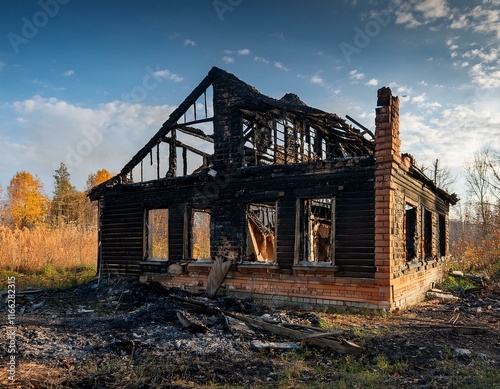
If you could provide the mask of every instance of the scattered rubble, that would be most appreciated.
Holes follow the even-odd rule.
[[[373,363],[377,356],[384,355],[390,363],[407,361],[409,368],[399,387],[433,388],[434,377],[442,373],[439,361],[453,358],[458,363],[479,363],[500,369],[500,290],[498,286],[450,300],[429,300],[408,310],[389,315],[306,312],[294,309],[272,308],[249,301],[226,298],[210,299],[203,295],[192,295],[181,290],[167,289],[157,284],[142,284],[136,281],[110,279],[90,282],[70,290],[26,290],[17,294],[16,339],[18,345],[16,382],[19,388],[64,388],[131,387],[117,381],[110,373],[118,360],[131,366],[155,358],[170,361],[173,370],[180,369],[189,377],[190,386],[170,386],[164,383],[162,387],[198,387],[209,380],[220,385],[238,384],[244,386],[275,387],[285,363],[283,359],[271,356],[305,349],[316,349],[316,363],[330,367],[347,354],[365,364]],[[5,338],[3,333],[0,351],[2,360],[8,357]],[[0,384],[7,383],[6,371],[0,371]],[[306,385],[310,375],[302,378]],[[262,352],[272,358],[262,358]]]

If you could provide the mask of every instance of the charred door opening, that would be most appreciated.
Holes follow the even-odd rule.
[[[189,230],[190,252],[189,254],[190,258],[195,260],[200,259],[211,259],[210,249],[211,213],[209,209],[192,209],[189,222]]]
[[[304,200],[303,206],[303,217],[302,240],[304,261],[311,262],[330,262],[334,263],[334,257],[335,249],[334,245],[335,227],[335,198],[315,198]]]
[[[169,259],[168,223],[168,209],[150,209],[147,213],[147,222],[146,226],[147,234],[147,249],[146,258],[163,259]]]
[[[405,211],[405,228],[406,250],[406,257],[407,261],[414,260],[417,256],[417,245],[416,247],[417,239],[417,208],[409,204],[406,204]]]
[[[247,226],[247,245],[246,256],[248,260],[262,262],[274,262],[276,250],[276,203],[252,203],[247,206],[246,214]]]

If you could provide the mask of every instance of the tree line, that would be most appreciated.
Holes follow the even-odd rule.
[[[97,204],[90,202],[86,194],[89,189],[111,178],[111,174],[104,168],[88,176],[85,191],[78,191],[71,182],[70,175],[65,164],[61,163],[54,175],[54,188],[52,200],[44,192],[43,185],[38,177],[26,171],[17,172],[12,179],[0,203],[0,224],[14,229],[31,228],[41,224],[55,228],[73,225],[85,230],[94,230],[97,225]],[[452,253],[460,260],[474,262],[483,261],[485,266],[500,260],[500,151],[484,149],[475,154],[473,158],[465,164],[463,172],[468,192],[453,209],[450,225],[450,237]],[[438,187],[449,191],[456,178],[451,175],[450,170],[442,166],[439,160],[435,160],[430,166],[420,168],[432,179]],[[0,186],[0,196],[3,191]]]
[[[85,194],[89,189],[113,177],[105,168],[89,175],[86,184],[86,189],[79,192],[71,182],[70,174],[65,164],[61,163],[54,175],[54,188],[52,200],[45,192],[43,185],[39,177],[23,170],[16,173],[13,177],[0,204],[0,224],[16,229],[33,228],[41,224],[47,225],[54,228],[63,227],[69,225],[74,225],[86,230],[96,229],[97,223],[97,204],[91,202]],[[0,186],[0,196],[3,190]]]
[[[462,270],[479,272],[489,276],[500,277],[500,151],[487,148],[475,153],[472,159],[466,162],[463,173],[466,187],[466,196],[459,201],[453,208],[450,220],[450,248],[452,256],[458,261]],[[450,173],[449,169],[441,168],[437,159],[430,169],[431,176],[439,188],[448,189],[455,179]]]

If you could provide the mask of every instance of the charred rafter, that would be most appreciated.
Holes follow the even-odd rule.
[[[153,137],[136,154],[123,168],[118,175],[90,191],[91,198],[98,198],[100,189],[112,186],[117,183],[129,182],[132,178],[132,170],[137,166],[141,166],[141,180],[143,161],[149,154],[156,153],[157,171],[157,178],[160,178],[160,143],[165,142],[169,143],[168,154],[168,176],[175,176],[177,172],[177,147],[182,148],[183,173],[187,175],[187,150],[203,157],[203,165],[209,160],[209,154],[196,148],[198,141],[191,145],[186,144],[183,137],[187,135],[215,145],[215,131],[222,130],[214,128],[214,135],[209,135],[198,127],[208,123],[215,124],[216,112],[210,118],[207,103],[207,90],[221,79],[235,91],[236,99],[228,99],[227,104],[234,112],[238,112],[248,127],[241,141],[246,164],[278,164],[304,162],[332,158],[353,157],[373,155],[374,149],[373,133],[349,117],[361,130],[353,127],[337,114],[325,112],[307,105],[294,94],[287,94],[278,100],[261,94],[253,87],[243,82],[233,75],[214,67],[202,81],[178,107]],[[216,96],[219,101],[225,96]],[[253,162],[248,163],[250,157]]]

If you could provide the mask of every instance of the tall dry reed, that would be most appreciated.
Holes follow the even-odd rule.
[[[86,265],[95,265],[97,256],[97,231],[83,231],[71,226],[54,229],[42,226],[31,229],[11,229],[0,225],[0,269],[22,272],[33,272],[41,269],[50,264],[58,268],[71,268]]]

